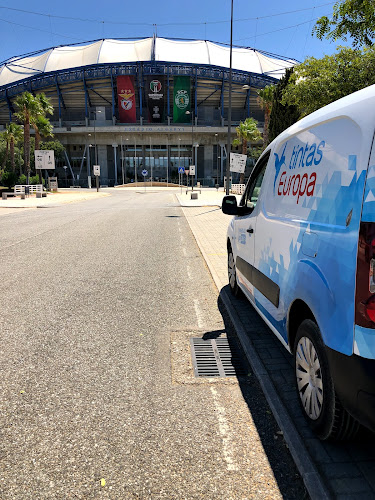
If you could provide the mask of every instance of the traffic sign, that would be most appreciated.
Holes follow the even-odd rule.
[[[93,165],[94,176],[100,176],[100,165]]]
[[[143,171],[142,169],[142,174],[145,178],[148,174],[148,171],[144,169]]]
[[[230,171],[233,172],[237,172],[241,174],[243,174],[245,171],[247,156],[247,155],[240,154],[236,153],[230,153]]]
[[[35,150],[35,168],[40,170],[41,169],[55,169],[55,167],[54,150]]]
[[[189,174],[191,175],[195,175],[195,165],[190,165],[189,168]]]
[[[178,173],[182,174],[185,173],[185,167],[179,167],[178,169]]]

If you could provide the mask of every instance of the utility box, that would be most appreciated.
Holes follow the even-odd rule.
[[[194,192],[192,192],[191,195],[191,199],[198,199],[198,193]]]
[[[48,180],[48,187],[50,191],[58,191],[58,186],[57,177],[49,177]]]

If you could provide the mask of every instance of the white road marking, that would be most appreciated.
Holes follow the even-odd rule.
[[[191,270],[190,266],[187,266],[187,273],[190,280],[194,279],[193,278],[191,271]]]
[[[199,301],[198,299],[194,299],[194,306],[196,314],[198,324],[198,328],[203,328],[204,322],[203,323],[202,313],[199,305]]]
[[[231,444],[230,428],[227,421],[225,413],[225,409],[220,403],[219,399],[219,395],[217,391],[214,387],[211,387],[211,391],[218,418],[219,430],[223,443],[223,455],[225,460],[227,464],[227,470],[232,471],[239,470],[234,460],[234,453]]]

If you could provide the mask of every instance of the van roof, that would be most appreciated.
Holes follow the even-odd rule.
[[[362,121],[364,126],[371,126],[374,131],[375,121],[375,85],[370,86],[348,95],[323,107],[301,119],[284,131],[270,143],[266,150],[270,149],[276,142],[283,142],[293,135],[311,127],[318,123],[325,122],[341,116],[346,116],[352,119],[356,122]],[[367,112],[372,109],[371,113]]]

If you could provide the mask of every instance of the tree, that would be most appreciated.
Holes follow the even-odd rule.
[[[288,85],[284,90],[282,97],[282,103],[292,105],[297,107],[302,116],[310,113],[338,99],[375,83],[375,74],[373,70],[375,66],[375,46],[370,48],[356,49],[339,47],[337,53],[320,59],[308,58],[301,64],[295,67]]]
[[[6,143],[6,150],[3,161],[3,168],[5,167],[7,160],[8,156],[8,152],[10,152],[11,166],[12,172],[15,172],[15,144],[22,140],[23,130],[21,126],[14,123],[6,124],[6,128],[2,135]]]
[[[259,97],[259,101],[261,106],[264,111],[264,125],[263,136],[264,146],[268,145],[269,141],[269,123],[272,106],[274,99],[275,85],[269,85],[257,91]]]
[[[237,128],[236,126],[237,139],[233,140],[233,145],[236,146],[242,145],[242,154],[247,155],[247,148],[248,142],[258,142],[262,140],[261,134],[257,127],[257,121],[252,118],[246,118],[245,122],[241,122]],[[240,183],[244,183],[244,174],[240,174]]]
[[[41,93],[36,96],[36,98],[39,104],[39,112],[31,117],[31,122],[34,128],[35,132],[35,149],[38,151],[41,139],[41,136],[46,137],[53,137],[53,127],[48,118],[47,119],[47,114],[53,115],[53,107],[50,103],[50,99],[46,97],[44,93]]]
[[[363,46],[371,47],[375,36],[375,0],[343,0],[336,3],[333,8],[333,13],[331,19],[326,16],[322,16],[316,23],[313,29],[313,33],[315,33],[318,39],[325,39],[336,41],[339,39],[346,41],[349,35],[352,39],[352,43],[355,48]]]
[[[300,112],[296,106],[292,103],[283,102],[284,92],[289,88],[292,75],[293,75],[293,68],[288,68],[283,76],[273,90],[273,103],[270,115],[269,132],[269,140],[271,141],[300,118]]]
[[[25,92],[15,98],[15,104],[17,111],[14,115],[23,123],[24,129],[24,162],[26,170],[27,182],[29,181],[30,171],[30,124],[39,113],[40,115],[40,102],[29,92]]]

